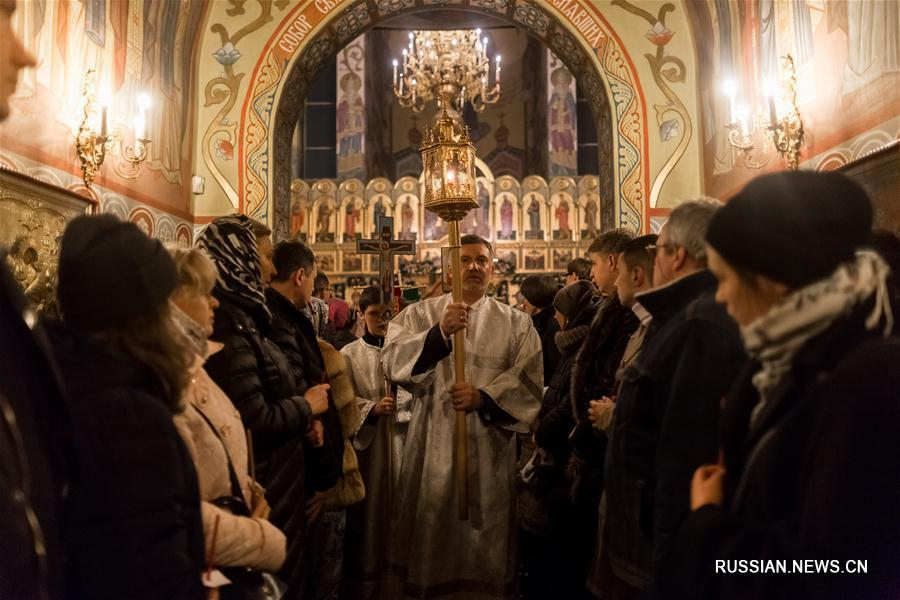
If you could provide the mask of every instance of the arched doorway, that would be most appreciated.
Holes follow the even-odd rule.
[[[238,137],[238,193],[244,213],[270,220],[278,234],[286,234],[291,173],[289,157],[293,131],[305,94],[327,61],[352,40],[369,29],[402,13],[431,10],[419,0],[382,0],[368,3],[361,1],[347,5],[327,0],[319,0],[288,12],[267,43],[255,67],[243,105]],[[452,9],[494,17],[521,29],[542,42],[561,58],[575,77],[589,101],[600,139],[609,139],[600,153],[601,171],[602,223],[639,230],[646,228],[648,175],[647,168],[646,106],[633,65],[618,37],[590,0],[558,0],[553,4],[571,7],[560,14],[546,2],[494,0],[471,0]]]

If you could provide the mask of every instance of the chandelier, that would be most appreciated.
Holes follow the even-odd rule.
[[[458,111],[469,101],[477,112],[483,111],[486,106],[497,102],[500,96],[501,55],[496,54],[494,58],[494,75],[491,79],[491,61],[487,56],[488,37],[481,38],[481,29],[474,30],[418,31],[410,32],[408,46],[402,50],[402,65],[393,59],[393,91],[401,106],[410,108],[415,112],[421,112],[430,100],[437,99],[439,107],[445,102]]]

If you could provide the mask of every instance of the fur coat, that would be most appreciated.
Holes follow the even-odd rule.
[[[350,440],[360,419],[355,393],[347,372],[345,360],[342,354],[326,341],[319,339],[318,344],[324,360],[328,381],[331,387],[332,398],[339,415],[343,437],[343,457],[342,474],[337,484],[326,492],[325,510],[336,510],[359,502],[365,498],[365,489],[354,448]]]

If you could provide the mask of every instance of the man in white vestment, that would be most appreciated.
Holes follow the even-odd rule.
[[[493,250],[489,243],[475,235],[463,236],[461,253],[463,302],[454,304],[449,294],[410,306],[389,324],[381,362],[388,378],[412,393],[411,416],[396,495],[389,560],[389,598],[435,598],[464,600],[514,598],[516,557],[515,496],[516,432],[527,432],[538,414],[543,383],[541,343],[528,315],[484,295],[493,270]],[[465,411],[467,418],[469,521],[459,521],[457,481],[453,458],[456,411]],[[466,383],[455,385],[451,337],[456,330],[466,330]]]

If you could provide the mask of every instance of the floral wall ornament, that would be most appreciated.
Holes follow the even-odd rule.
[[[218,50],[213,55],[216,61],[223,65],[233,65],[241,57],[241,53],[237,50],[231,42],[227,42]]]
[[[237,137],[237,123],[227,118],[237,102],[240,83],[246,73],[235,73],[234,66],[242,56],[236,46],[243,37],[261,28],[273,20],[272,11],[273,5],[282,11],[288,4],[286,0],[257,0],[260,11],[258,16],[231,35],[222,23],[214,23],[209,30],[213,33],[219,35],[222,45],[213,55],[216,61],[223,66],[223,71],[217,76],[209,80],[206,85],[204,106],[221,106],[204,133],[201,149],[205,165],[220,186],[235,209],[239,208],[239,196],[234,188],[216,164],[213,155],[220,160],[232,160],[234,147]],[[225,12],[231,17],[243,15],[247,12],[244,6],[247,0],[229,0],[232,7]]]
[[[680,141],[657,175],[650,190],[650,207],[656,206],[663,184],[686,151],[692,136],[692,126],[689,113],[683,102],[667,83],[685,83],[686,66],[680,58],[667,54],[665,47],[675,34],[665,26],[666,15],[676,10],[675,5],[667,2],[661,6],[656,17],[650,13],[626,0],[612,0],[612,5],[617,6],[646,20],[652,27],[644,36],[657,47],[654,54],[644,54],[650,66],[654,81],[667,100],[666,104],[653,104],[657,122],[660,128],[660,138],[664,141],[675,139],[681,133]],[[683,133],[679,127],[679,120],[683,125]]]

